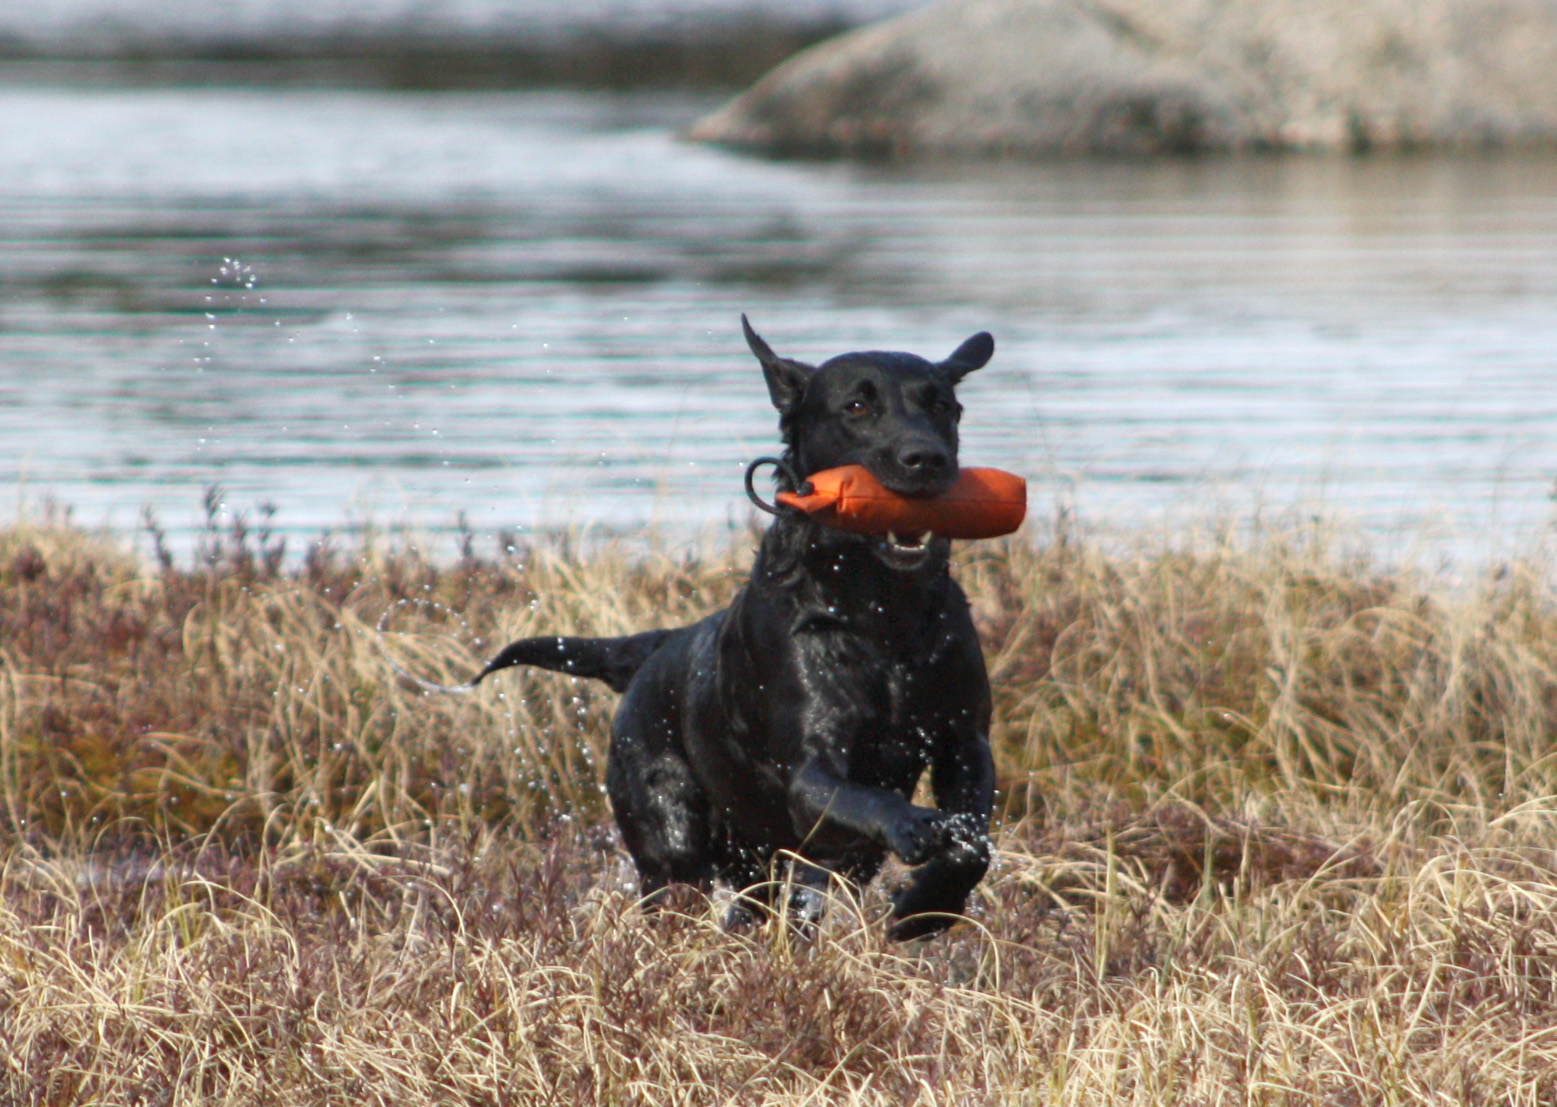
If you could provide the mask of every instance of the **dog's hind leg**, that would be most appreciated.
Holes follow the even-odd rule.
[[[673,706],[665,702],[658,688],[652,685],[630,689],[616,717],[607,768],[607,790],[622,837],[639,873],[641,895],[652,904],[667,885],[680,882],[709,892],[716,876],[707,799],[680,750]]]
[[[753,848],[743,851],[738,859],[733,852],[719,867],[719,878],[737,893],[722,923],[727,930],[743,929],[763,922],[776,913],[781,914],[800,935],[810,936],[826,912],[828,901],[839,885],[857,890],[858,886],[846,875],[808,861],[796,855]]]
[[[707,803],[685,762],[671,755],[647,756],[619,733],[614,743],[608,767],[607,788],[617,823],[640,876],[641,894],[648,900],[670,883],[690,884],[706,892],[711,889],[715,872],[709,853]]]

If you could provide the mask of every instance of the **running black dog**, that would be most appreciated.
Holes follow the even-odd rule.
[[[615,638],[529,638],[508,645],[476,679],[519,663],[600,679],[624,695],[614,722],[606,782],[614,813],[647,898],[676,881],[708,890],[719,879],[762,906],[771,902],[770,867],[778,850],[808,859],[793,870],[802,885],[824,882],[832,872],[862,885],[875,876],[889,850],[917,870],[893,900],[893,938],[914,938],[949,926],[987,869],[994,772],[987,737],[991,698],[984,662],[964,594],[948,573],[949,540],[933,535],[874,538],[826,528],[786,509],[765,532],[749,580],[729,607],[691,626]],[[762,366],[786,447],[783,470],[802,475],[858,463],[895,493],[922,497],[946,490],[958,473],[958,381],[990,360],[994,343],[988,333],[975,334],[939,364],[896,351],[843,354],[815,367],[776,355],[742,317],[746,340]],[[927,767],[938,810],[909,802]],[[780,487],[794,488],[781,468]]]

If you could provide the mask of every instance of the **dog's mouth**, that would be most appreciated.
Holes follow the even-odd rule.
[[[909,571],[922,567],[930,557],[934,535],[928,530],[916,536],[903,536],[890,532],[876,544],[876,553],[881,560],[891,568],[901,571]]]

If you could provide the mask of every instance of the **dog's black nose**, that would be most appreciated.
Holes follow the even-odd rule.
[[[951,457],[945,449],[930,443],[917,443],[903,446],[898,453],[898,463],[907,471],[916,475],[927,476],[938,475],[948,469],[951,463]]]

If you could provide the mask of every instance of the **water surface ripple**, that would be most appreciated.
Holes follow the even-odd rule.
[[[1391,541],[1408,534],[1491,552],[1520,545],[1549,524],[1557,454],[1557,160],[1549,158],[1267,159],[897,168],[768,163],[678,142],[675,131],[708,104],[687,98],[534,93],[424,95],[297,89],[69,89],[0,87],[0,476],[32,510],[52,495],[86,523],[133,531],[147,504],[185,547],[200,522],[201,490],[219,482],[231,511],[274,503],[279,527],[299,536],[368,522],[447,530],[463,511],[479,533],[557,525],[745,525],[741,466],[775,446],[772,409],[737,326],[744,310],[782,353],[813,360],[850,348],[902,348],[940,357],[977,328],[996,333],[996,360],[966,383],[965,458],[1027,472],[1039,516],[1063,506],[1099,526],[1323,510]]]

